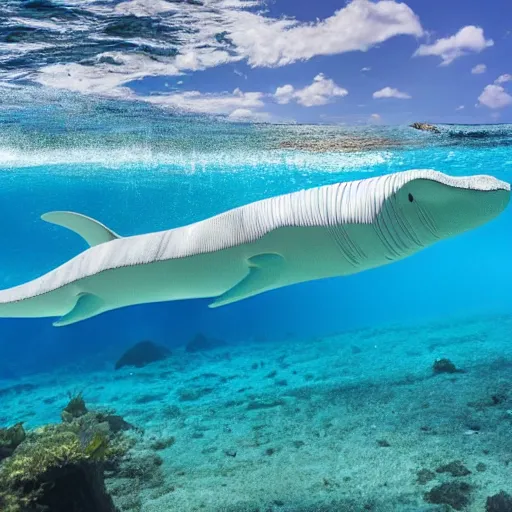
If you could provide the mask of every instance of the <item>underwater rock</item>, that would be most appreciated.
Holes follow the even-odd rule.
[[[7,457],[11,456],[14,451],[26,438],[26,434],[22,423],[20,422],[9,428],[4,428],[0,429],[0,461]]]
[[[66,422],[70,422],[74,419],[78,418],[85,415],[88,411],[85,405],[85,402],[81,393],[80,393],[75,396],[70,396],[70,399],[67,405],[63,410],[61,414],[62,421]]]
[[[437,473],[450,473],[454,477],[458,477],[470,475],[471,471],[465,467],[461,461],[457,460],[458,461],[453,461],[445,465],[440,466],[436,470]]]
[[[411,129],[412,128],[423,131],[427,131],[439,134],[440,130],[434,125],[428,123],[416,122],[415,122],[410,125]]]
[[[116,363],[115,368],[117,370],[126,366],[132,366],[138,368],[143,367],[151,363],[166,359],[170,354],[170,350],[163,346],[154,343],[150,341],[143,341],[138,343],[126,351]]]
[[[486,501],[486,512],[508,512],[512,511],[512,496],[508,494],[503,491],[495,495],[488,497]]]
[[[456,510],[463,510],[470,503],[470,494],[473,488],[468,483],[462,482],[448,482],[432,488],[429,492],[425,493],[424,498],[425,501],[433,504],[444,504],[449,505]]]
[[[450,360],[446,358],[442,358],[435,361],[433,365],[433,370],[434,374],[447,373],[464,373],[465,370],[457,369],[454,363]]]
[[[123,438],[111,435],[107,423],[100,423],[94,413],[88,413],[58,425],[48,425],[28,433],[12,455],[4,460],[0,467],[0,500],[3,509],[12,512],[35,512],[39,511],[66,512],[77,510],[84,512],[116,512],[116,508],[106,490],[104,479],[104,468],[106,463],[112,463],[125,454],[129,447]]]
[[[377,440],[377,443],[379,447],[389,447],[391,446],[389,442],[387,440],[383,439],[379,440]]]
[[[212,338],[208,338],[200,333],[192,339],[187,343],[185,348],[186,352],[193,353],[211,350],[217,348],[224,346],[226,342]]]

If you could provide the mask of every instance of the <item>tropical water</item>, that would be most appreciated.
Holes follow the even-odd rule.
[[[133,427],[124,434],[134,442],[117,469],[106,468],[106,487],[119,511],[402,511],[455,510],[485,511],[486,497],[510,489],[512,405],[511,295],[512,211],[509,207],[495,220],[475,230],[441,242],[403,261],[351,276],[300,284],[276,290],[218,309],[208,309],[209,299],[141,305],[112,311],[61,329],[52,326],[53,319],[0,319],[0,428],[23,422],[27,432],[47,424],[61,422],[61,412],[73,394],[81,393],[89,410],[113,410]],[[509,182],[512,169],[512,126],[440,126],[441,134],[424,133],[407,127],[359,127],[228,123],[200,117],[177,115],[129,102],[86,101],[60,94],[58,103],[35,101],[18,109],[14,100],[0,112],[0,283],[5,289],[38,277],[86,249],[84,241],[69,230],[43,222],[40,215],[53,210],[77,211],[98,220],[121,235],[133,235],[182,226],[257,200],[316,186],[413,169],[435,169],[454,176],[488,174]],[[165,359],[145,366],[114,368],[127,349],[146,339],[171,350]],[[433,364],[448,357],[463,372],[435,374]],[[445,484],[449,498],[439,500],[435,491]]]

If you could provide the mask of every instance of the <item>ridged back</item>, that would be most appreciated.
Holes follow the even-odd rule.
[[[353,223],[368,224],[375,221],[385,202],[405,184],[416,179],[433,180],[453,187],[480,190],[509,189],[509,185],[489,176],[451,177],[433,170],[413,170],[361,180],[334,184],[278,196],[252,203],[190,225],[165,231],[123,238],[95,246],[43,276],[28,283],[0,292],[0,303],[12,302],[42,294],[104,271],[122,267],[137,265],[219,251],[243,244],[250,243],[279,228],[290,227],[324,226],[328,229]]]

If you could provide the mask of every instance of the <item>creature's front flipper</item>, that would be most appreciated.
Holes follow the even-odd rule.
[[[57,327],[64,326],[90,318],[102,312],[104,305],[104,301],[95,295],[87,293],[83,293],[78,296],[78,299],[74,307],[65,315],[53,323],[53,326]]]
[[[214,302],[209,305],[210,308],[214,308],[242,300],[262,292],[276,284],[281,275],[285,265],[285,260],[281,255],[269,253],[267,254],[260,254],[252,257],[248,260],[249,272],[243,279],[230,289],[218,297]]]

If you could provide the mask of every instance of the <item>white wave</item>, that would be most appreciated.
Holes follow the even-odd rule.
[[[145,170],[158,167],[167,172],[206,172],[210,170],[220,171],[225,170],[231,172],[243,169],[252,168],[299,169],[327,172],[344,172],[356,169],[363,172],[365,167],[370,171],[377,165],[389,162],[392,158],[392,153],[386,152],[339,154],[341,153],[327,153],[315,154],[299,151],[270,150],[266,151],[249,151],[181,152],[158,152],[144,146],[136,147],[132,146],[116,150],[106,150],[102,148],[72,149],[54,149],[31,151],[23,151],[16,148],[0,148],[0,171],[13,171],[17,169],[56,166],[51,172],[61,172],[74,174],[93,173],[102,169],[117,170]]]
[[[16,25],[20,25],[31,28],[49,30],[58,32],[62,33],[69,29],[54,22],[46,20],[35,19],[20,17],[12,17],[8,20],[10,26]],[[77,24],[73,24],[73,28],[79,30],[80,26]]]

